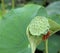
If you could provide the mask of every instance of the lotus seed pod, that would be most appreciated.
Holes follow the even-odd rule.
[[[45,17],[41,16],[37,16],[33,19],[32,20],[30,24],[29,23],[28,29],[30,33],[31,34],[35,36],[39,36],[47,34],[47,32],[48,32],[50,27],[48,21],[49,20]]]

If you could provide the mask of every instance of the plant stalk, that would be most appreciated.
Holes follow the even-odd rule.
[[[46,39],[45,42],[45,53],[48,53],[48,39]]]
[[[5,7],[4,0],[1,0],[2,4],[1,3],[2,8],[2,12],[4,15],[5,11]]]
[[[15,5],[15,0],[12,0],[12,9],[14,9]]]

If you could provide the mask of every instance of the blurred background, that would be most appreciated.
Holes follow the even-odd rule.
[[[42,5],[45,7],[49,5],[51,3],[55,2],[56,1],[60,1],[60,0],[0,0],[0,16],[2,14],[4,14],[4,12],[9,10],[13,8],[16,8],[21,7],[28,3],[32,3]],[[2,12],[3,10],[3,13]]]
[[[31,3],[40,4],[38,5],[43,5],[45,7],[51,3],[56,1],[60,1],[58,0],[0,0],[0,11],[2,9],[2,5],[4,4],[5,9],[11,9],[13,4],[14,5],[14,8],[20,7],[25,5],[23,4]],[[2,3],[3,1],[3,4]]]

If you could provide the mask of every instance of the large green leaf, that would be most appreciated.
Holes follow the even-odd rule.
[[[54,2],[47,6],[46,8],[49,15],[56,14],[60,14],[60,1],[56,1],[58,2]]]
[[[47,6],[47,9],[46,7],[49,17],[50,18],[59,24],[60,24],[60,1],[56,1],[58,2],[51,3],[51,4]]]
[[[30,45],[26,35],[26,29],[28,25],[32,19],[33,18],[38,15],[42,16],[47,16],[46,12],[44,8],[38,5],[33,4],[29,4],[27,5],[23,6],[25,7],[14,9],[12,10],[5,15],[4,15],[0,21],[0,53],[31,53],[31,47],[28,45]],[[38,14],[38,13],[39,13],[40,14]]]
[[[48,48],[49,53],[58,53],[59,50],[60,52],[60,36],[59,36],[55,34],[53,36],[49,37],[48,47],[49,49]],[[45,43],[43,41],[37,48],[40,50],[44,51],[45,49]]]
[[[49,21],[51,25],[51,29],[53,31],[53,33],[56,32],[60,30],[60,1],[57,1],[57,2],[52,3],[51,4],[47,6],[46,10],[47,10],[48,13],[48,15],[51,20],[51,21]],[[54,24],[53,24],[53,21],[54,21]],[[52,21],[52,20],[54,20]],[[54,29],[55,28],[55,29]],[[56,30],[57,29],[57,30]],[[53,30],[54,30],[54,31]]]
[[[60,1],[60,0],[46,0],[50,3]]]

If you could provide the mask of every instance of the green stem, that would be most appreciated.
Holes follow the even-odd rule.
[[[48,40],[49,39],[45,40],[45,53],[48,53]]]
[[[15,5],[15,4],[14,0],[12,0],[12,9],[14,9]]]
[[[4,15],[5,11],[5,7],[4,0],[0,0],[2,1],[2,12]]]

